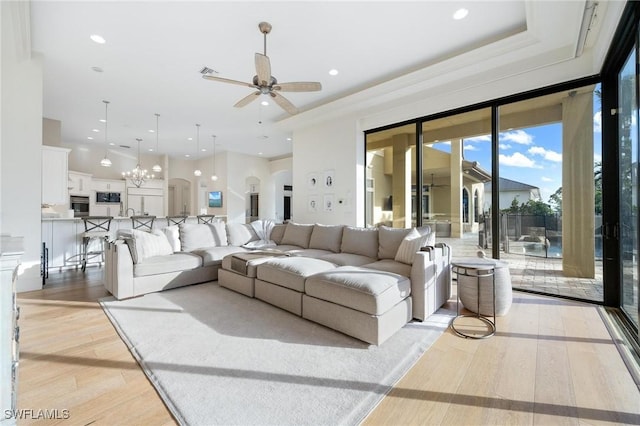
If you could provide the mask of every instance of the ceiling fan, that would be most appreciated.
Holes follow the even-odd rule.
[[[244,107],[256,99],[261,95],[269,95],[282,108],[288,113],[293,115],[298,112],[297,108],[279,92],[301,92],[318,91],[322,88],[320,82],[298,82],[278,83],[277,79],[271,75],[271,69],[270,60],[266,53],[266,37],[270,32],[272,28],[271,24],[264,22],[260,22],[258,26],[261,32],[264,36],[264,54],[255,53],[255,59],[256,73],[251,83],[243,82],[209,75],[214,71],[205,66],[201,71],[204,79],[239,85],[257,89],[256,91],[238,101],[233,107]]]

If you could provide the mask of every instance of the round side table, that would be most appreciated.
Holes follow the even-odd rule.
[[[456,307],[456,317],[451,321],[450,325],[453,331],[459,336],[467,338],[480,339],[487,338],[494,335],[496,331],[496,290],[495,275],[496,269],[499,265],[499,261],[491,259],[473,258],[468,259],[462,259],[451,262],[452,272],[456,274],[458,283]],[[459,309],[461,297],[461,292],[465,290],[460,285],[460,277],[471,277],[476,279],[475,293],[476,309],[474,314],[460,314]],[[488,326],[488,331],[483,334],[468,334],[457,329],[455,325],[456,320],[463,317],[468,318],[475,318],[482,322]],[[480,313],[481,281],[483,286],[489,283],[492,287],[492,320]],[[483,280],[486,276],[487,280]]]

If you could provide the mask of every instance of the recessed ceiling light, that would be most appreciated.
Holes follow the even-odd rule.
[[[104,119],[99,119],[100,122],[105,123],[106,123],[106,120]]]
[[[111,146],[115,146],[115,143],[111,142],[108,144]]]
[[[291,137],[287,137],[286,140],[288,141],[292,141],[292,138]]]
[[[201,151],[202,152],[206,152],[207,151],[206,148],[202,148]]]
[[[336,69],[332,69],[328,71],[329,75],[334,76],[338,75],[339,73],[340,72]]]
[[[186,158],[190,157],[190,154],[185,154],[185,157],[188,157]]]
[[[153,148],[149,148],[148,150],[149,152],[153,152]]]
[[[95,34],[94,34],[90,36],[91,40],[95,42],[95,43],[102,44],[106,43],[106,41],[102,36]]]
[[[98,133],[96,132],[100,132],[100,130],[98,129],[92,129],[92,131]]]
[[[90,136],[88,136],[87,139],[89,140],[93,140],[94,138]]]
[[[92,69],[92,70],[99,73],[103,72],[103,69],[100,67],[94,66],[90,68]]]
[[[194,139],[192,137],[188,137],[187,139],[188,141],[192,141]]]
[[[149,129],[148,132],[150,133],[154,133],[156,132],[152,129]]]
[[[269,102],[265,100],[264,99],[261,103],[261,105],[266,106],[270,105],[269,104]]]
[[[468,14],[469,13],[468,9],[464,8],[461,8],[455,11],[453,15],[453,19],[458,20],[464,19]]]
[[[262,152],[258,152],[258,155],[263,155],[263,153]]]

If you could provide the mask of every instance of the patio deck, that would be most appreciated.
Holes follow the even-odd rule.
[[[593,279],[569,277],[564,276],[562,268],[562,258],[548,258],[528,255],[500,252],[500,259],[509,263],[513,288],[543,292],[553,295],[560,295],[601,302],[603,301],[603,273],[601,261],[596,261],[596,273]],[[449,244],[452,248],[453,258],[468,257],[476,257],[480,247],[477,233],[465,233],[463,238],[445,238],[437,237],[437,241]],[[484,250],[488,257],[492,257],[490,250]]]

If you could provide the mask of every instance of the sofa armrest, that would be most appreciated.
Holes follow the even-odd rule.
[[[123,240],[116,240],[108,244],[108,253],[105,261],[107,270],[105,282],[105,287],[112,295],[118,299],[134,297],[133,261],[129,247]]]
[[[411,275],[411,288],[413,303],[413,318],[420,320],[424,320],[438,309],[450,298],[451,292],[451,273],[450,269],[451,249],[447,244],[441,243],[437,243],[435,247],[431,246],[423,247],[420,251],[415,254],[412,266]]]

